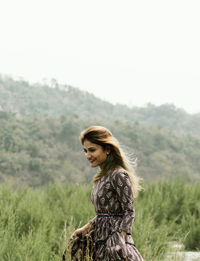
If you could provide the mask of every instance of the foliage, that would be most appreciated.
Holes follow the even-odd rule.
[[[200,136],[200,113],[192,115],[188,114],[182,109],[177,108],[171,104],[164,104],[160,106],[149,104],[145,107],[133,107],[131,108],[125,105],[118,104],[114,105],[102,100],[87,92],[82,91],[77,88],[68,85],[58,84],[54,78],[50,84],[31,84],[24,80],[15,80],[9,77],[0,76],[0,107],[4,111],[16,113],[20,118],[37,112],[41,117],[59,117],[63,115],[79,117],[83,119],[91,118],[95,121],[97,120],[113,121],[113,119],[119,121],[128,122],[131,124],[142,124],[148,127],[154,126],[157,128],[167,130],[177,134],[191,134],[196,136]]]
[[[200,127],[199,114],[189,115],[182,110],[176,108],[172,105],[164,105],[157,107],[151,104],[144,108],[129,108],[124,105],[113,105],[97,98],[93,95],[70,86],[58,84],[54,78],[50,84],[30,84],[23,80],[15,80],[11,78],[0,76],[0,151],[1,155],[0,164],[0,183],[9,180],[17,186],[27,184],[34,187],[57,181],[63,183],[70,182],[89,183],[95,171],[90,168],[82,154],[79,139],[80,131],[90,125],[103,125],[109,128],[128,152],[138,159],[137,173],[149,182],[164,177],[174,177],[181,176],[190,181],[199,180],[200,168]]]
[[[19,120],[15,115],[5,112],[0,112],[0,146],[1,159],[0,160],[0,182],[8,181],[12,182],[16,187],[25,184],[33,187],[40,186],[57,181],[63,183],[90,183],[96,170],[90,167],[82,152],[82,147],[79,140],[80,131],[92,124],[107,126],[125,147],[125,151],[130,152],[132,156],[138,158],[138,163],[137,174],[141,176],[147,181],[157,180],[163,177],[174,177],[181,176],[190,181],[199,180],[200,160],[200,139],[192,136],[177,136],[166,131],[155,128],[147,128],[142,125],[132,125],[128,123],[118,122],[116,129],[116,124],[112,122],[107,122],[93,121],[89,119],[86,121],[80,118],[69,116],[62,116],[59,118],[48,118],[44,119],[36,115],[29,115]]]
[[[0,188],[0,239],[1,243],[0,254],[0,260],[12,261],[29,260],[33,261],[44,260],[52,261],[61,260],[62,254],[70,235],[74,229],[83,225],[89,221],[95,214],[90,199],[91,187],[82,185],[67,185],[63,186],[56,184],[46,186],[42,189],[21,188],[14,191],[9,185],[3,184]],[[185,243],[186,249],[197,250],[200,243],[199,227],[198,227],[200,211],[199,205],[200,189],[200,183],[188,184],[180,179],[175,181],[160,181],[159,183],[146,186],[144,190],[135,201],[136,214],[135,221],[133,228],[133,237],[136,245],[146,260],[155,260],[159,261],[164,260],[168,251],[168,242],[174,240]]]
[[[146,260],[164,261],[168,248],[168,242],[174,240],[184,243],[186,250],[198,250],[200,243],[200,226],[199,222],[200,214],[200,185],[198,181],[200,177],[200,113],[191,115],[171,104],[165,104],[157,107],[149,103],[145,108],[131,107],[119,104],[113,105],[94,96],[71,86],[58,84],[55,79],[49,84],[30,84],[23,80],[15,80],[11,78],[0,76],[0,183],[11,183],[10,187],[5,184],[0,186],[0,260],[12,261],[29,260],[59,260],[71,232],[76,228],[87,222],[95,214],[89,199],[91,188],[87,185],[78,185],[82,183],[89,184],[96,170],[92,170],[84,158],[79,140],[80,131],[91,125],[103,125],[109,128],[118,139],[126,151],[138,159],[137,174],[143,177],[146,183],[150,183],[135,201],[136,209],[136,217],[133,229],[133,236],[136,244]],[[175,179],[180,176],[191,183]],[[163,177],[172,179],[164,182]]]

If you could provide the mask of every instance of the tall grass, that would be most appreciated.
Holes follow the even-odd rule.
[[[55,261],[60,260],[68,239],[73,230],[88,222],[95,214],[90,198],[91,187],[82,185],[63,186],[56,184],[37,189],[23,188],[14,191],[10,185],[0,185],[0,260],[11,261]],[[159,261],[164,260],[168,250],[168,242],[176,240],[185,244],[186,249],[197,250],[200,245],[200,226],[199,222],[200,214],[200,181],[192,185],[180,180],[175,181],[162,181],[156,184],[148,185],[145,189],[135,201],[136,214],[135,221],[133,228],[133,237],[137,247],[147,261]]]

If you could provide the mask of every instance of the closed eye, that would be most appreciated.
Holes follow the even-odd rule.
[[[88,148],[89,153],[90,152],[92,152],[96,151],[96,148]],[[84,153],[87,153],[87,149],[83,148],[85,149],[83,149]]]
[[[93,152],[97,149],[94,148],[89,148],[88,151]]]

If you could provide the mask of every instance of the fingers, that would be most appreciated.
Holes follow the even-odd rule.
[[[74,232],[71,236],[68,242],[67,247],[69,248],[71,244],[75,237],[83,233],[82,229],[78,229],[75,231]]]
[[[68,251],[74,238],[70,238],[67,245],[67,246]]]
[[[70,237],[69,241],[68,242],[69,247],[72,241],[73,241],[74,237]]]
[[[69,250],[72,240],[71,238],[68,242],[67,247],[68,251]]]
[[[76,230],[71,236],[68,242],[67,246],[68,250],[73,240],[77,235]]]
[[[77,235],[76,231],[71,235],[70,240],[73,240],[76,236]]]

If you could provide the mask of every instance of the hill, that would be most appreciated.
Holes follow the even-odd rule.
[[[194,121],[195,117],[199,118],[199,114],[191,115],[170,105],[165,105],[158,107],[150,105],[146,108],[129,108],[123,105],[113,105],[97,98],[93,95],[70,86],[60,86],[54,81],[51,86],[41,85],[31,85],[24,81],[18,81],[8,78],[0,78],[0,84],[0,170],[0,182],[11,181],[16,186],[24,184],[35,187],[44,185],[50,182],[73,183],[89,183],[97,169],[91,169],[82,152],[82,148],[79,141],[79,135],[81,130],[91,125],[103,125],[109,128],[124,146],[126,151],[132,153],[133,157],[137,157],[138,161],[137,173],[148,183],[166,177],[183,177],[190,182],[200,179],[200,137],[198,133],[199,121]],[[193,121],[194,126],[188,124]]]
[[[145,181],[150,182],[167,177],[174,177],[181,176],[190,181],[199,180],[200,160],[200,139],[189,135],[179,137],[166,131],[153,128],[146,128],[140,124],[136,124],[132,126],[128,123],[113,121],[114,122],[98,121],[91,119],[84,120],[76,116],[62,116],[58,118],[41,118],[36,115],[29,115],[23,118],[18,119],[15,115],[5,112],[0,112],[0,178],[1,182],[10,181],[16,185],[27,184],[31,186],[39,186],[44,185],[50,182],[73,183],[86,183],[90,182],[96,169],[91,169],[82,152],[82,148],[78,139],[80,131],[92,124],[104,125],[110,129],[113,133],[125,147],[126,151],[130,152],[138,158],[138,164],[137,173],[145,179]]]
[[[33,113],[37,113],[43,117],[59,117],[63,115],[76,115],[82,118],[92,117],[95,120],[102,120],[111,121],[116,120],[131,123],[129,124],[141,123],[146,126],[154,126],[160,129],[164,128],[177,134],[190,134],[198,136],[200,135],[200,113],[191,115],[171,104],[165,104],[160,106],[156,106],[149,103],[147,107],[135,107],[129,108],[128,106],[119,104],[115,105],[104,101],[87,92],[85,92],[71,86],[58,84],[54,79],[49,85],[36,84],[32,85],[23,80],[15,80],[11,78],[0,76],[0,105],[2,110],[9,112],[16,113],[19,117],[23,117]]]

